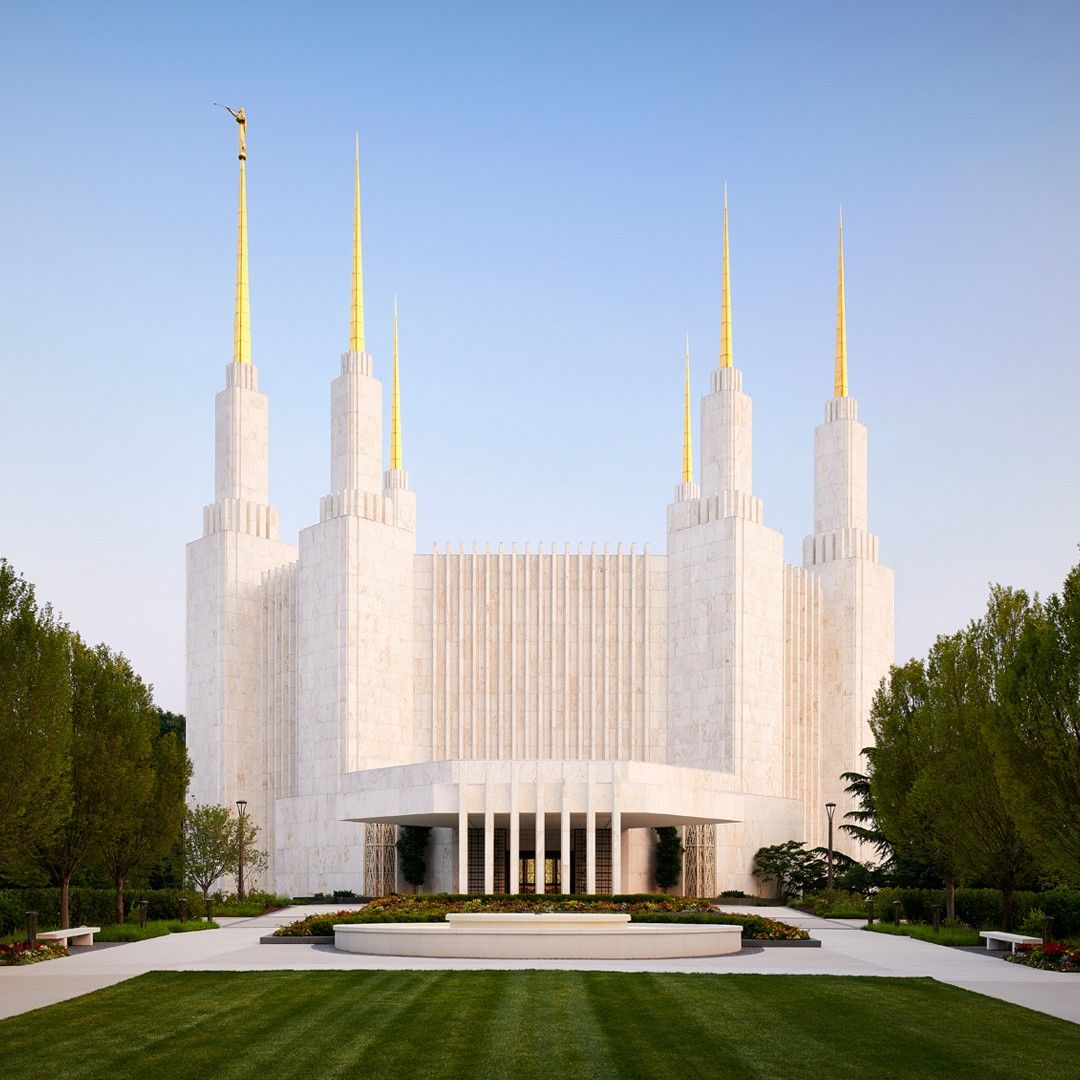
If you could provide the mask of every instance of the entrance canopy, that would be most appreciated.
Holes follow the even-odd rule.
[[[492,818],[501,824],[517,817],[521,826],[535,827],[537,819],[569,817],[570,826],[585,825],[590,821],[620,829],[736,822],[743,820],[743,795],[734,791],[733,775],[680,766],[634,761],[554,759],[538,761],[448,760],[345,773],[337,803],[337,818],[350,821],[457,828],[463,820]]]

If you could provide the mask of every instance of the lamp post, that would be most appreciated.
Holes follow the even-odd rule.
[[[238,828],[237,832],[238,854],[237,895],[238,900],[244,900],[244,878],[243,874],[244,866],[244,852],[243,827],[247,800],[239,799],[236,803],[238,811]]]
[[[828,821],[828,855],[827,878],[827,889],[832,891],[834,882],[833,853],[833,818],[837,803],[829,801],[825,805]]]

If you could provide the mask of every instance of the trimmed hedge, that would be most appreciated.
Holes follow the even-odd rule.
[[[1013,921],[1018,925],[1034,907],[1054,918],[1054,936],[1071,937],[1080,936],[1080,891],[1059,889],[1046,892],[1016,891],[1013,901]],[[875,915],[883,920],[893,921],[893,904],[897,899],[901,902],[905,919],[915,922],[932,922],[932,907],[940,905],[943,918],[945,910],[945,890],[884,888],[875,895]],[[976,929],[999,928],[1003,921],[1001,892],[993,889],[958,889],[956,893],[956,915],[963,923]]]
[[[26,911],[38,911],[38,927],[58,926],[60,921],[60,889],[53,887],[0,890],[0,936],[24,928]],[[193,916],[205,915],[201,894],[196,890],[160,889],[124,890],[125,911],[129,912],[142,900],[149,901],[148,918],[152,920],[172,920],[178,917],[180,898],[189,900],[189,913]],[[115,923],[115,890],[72,886],[69,897],[71,926],[88,925],[107,926]]]

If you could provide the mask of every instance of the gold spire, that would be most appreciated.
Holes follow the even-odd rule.
[[[684,418],[682,483],[691,484],[693,480],[692,449],[691,409],[690,384],[690,362],[688,335],[686,341],[685,365]]]
[[[398,335],[398,319],[397,300],[395,296],[394,304],[393,337],[392,407],[391,430],[390,469],[399,470],[403,469],[402,454],[400,405],[399,362]]]
[[[842,210],[841,208],[839,222],[838,271],[836,325],[836,341],[834,383],[834,397],[839,398],[848,396],[846,321],[844,273],[843,233]]]
[[[730,275],[727,187],[724,183],[723,229],[722,295],[722,315],[720,361],[720,368],[729,368],[733,366],[731,328]]]
[[[242,107],[235,111],[228,109],[239,125],[239,198],[234,321],[234,338],[233,363],[251,363],[247,225],[246,186],[246,116]]]
[[[354,219],[350,318],[349,351],[361,353],[365,351],[361,235],[360,178],[358,133],[356,139],[354,197]]]

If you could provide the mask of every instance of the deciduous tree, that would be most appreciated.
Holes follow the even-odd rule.
[[[107,826],[99,865],[115,887],[117,922],[124,920],[123,893],[126,882],[138,871],[149,871],[157,860],[167,853],[180,836],[191,766],[185,749],[174,733],[160,734],[156,711],[149,704],[148,691],[131,719],[130,757],[125,765],[129,775],[123,796],[126,800],[119,813],[113,814]]]
[[[870,721],[876,744],[868,756],[872,797],[878,822],[900,856],[911,858],[933,868],[946,885],[947,916],[955,918],[955,891],[961,875],[961,856],[956,832],[947,825],[946,817],[951,811],[949,781],[959,767],[954,742],[940,711],[934,713],[928,706],[931,679],[930,670],[951,646],[946,639],[939,639],[928,665],[916,659],[892,669],[879,688],[872,705]]]
[[[239,865],[241,837],[238,818],[230,808],[211,804],[197,804],[187,809],[183,830],[184,866],[186,879],[201,890],[205,903],[214,884],[227,873],[235,875]],[[242,837],[245,874],[253,881],[265,870],[268,860],[267,854],[257,846],[259,828],[246,816],[243,824]]]
[[[9,876],[26,869],[28,854],[54,836],[70,804],[71,684],[71,634],[47,606],[38,606],[33,587],[6,560],[0,559],[0,740],[5,764],[0,769],[0,865]]]
[[[798,894],[820,888],[825,881],[827,870],[826,860],[815,850],[806,850],[805,842],[792,840],[781,844],[767,846],[759,849],[755,856],[753,875],[764,881],[774,881],[777,899],[787,899]]]
[[[70,763],[71,784],[70,799],[65,802],[62,821],[50,840],[38,847],[38,859],[61,890],[61,927],[69,927],[70,913],[69,898],[71,880],[76,873],[99,857],[105,840],[126,795],[131,791],[129,765],[123,755],[130,744],[123,714],[130,703],[126,661],[116,657],[103,645],[91,649],[76,634],[72,639],[72,685]]]
[[[1005,799],[1028,845],[1062,878],[1071,883],[1080,883],[1080,565],[1067,575],[1060,594],[1053,595],[1026,622],[1013,655],[997,679],[1001,708],[997,711],[994,737],[998,752],[996,762]]]

